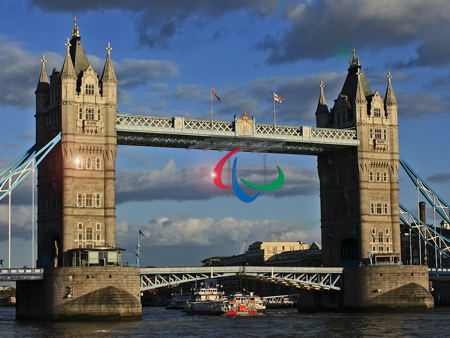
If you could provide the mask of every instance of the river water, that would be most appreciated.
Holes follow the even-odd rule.
[[[450,308],[439,308],[422,312],[404,313],[348,313],[344,314],[334,313],[297,313],[294,309],[268,313],[264,315],[248,317],[202,316],[189,316],[180,311],[157,308],[143,308],[143,321],[123,322],[53,323],[23,322],[15,321],[15,308],[0,308],[0,337],[82,337],[86,338],[97,337],[178,337],[352,337],[450,337]]]

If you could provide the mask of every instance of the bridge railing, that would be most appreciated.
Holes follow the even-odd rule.
[[[116,119],[116,127],[118,131],[157,133],[179,133],[195,135],[212,136],[248,136],[264,138],[281,138],[285,140],[302,138],[303,139],[316,139],[331,143],[339,143],[339,141],[346,141],[351,145],[358,145],[356,131],[354,130],[348,130],[325,128],[316,128],[308,126],[295,126],[279,125],[256,123],[254,119],[250,120],[253,129],[247,134],[239,134],[241,131],[236,126],[237,117],[234,121],[227,121],[180,117],[173,117],[151,116],[119,113]]]

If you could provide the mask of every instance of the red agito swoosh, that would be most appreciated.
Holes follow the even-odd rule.
[[[222,189],[231,189],[231,187],[229,186],[224,185],[222,181],[222,173],[223,167],[227,160],[234,154],[242,150],[242,148],[236,148],[225,156],[218,162],[213,171],[213,180],[216,186]]]

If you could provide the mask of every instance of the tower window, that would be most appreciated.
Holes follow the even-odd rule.
[[[83,207],[83,195],[81,193],[77,193],[77,207]]]
[[[97,193],[95,195],[95,206],[96,208],[100,208],[101,206],[101,194]]]
[[[92,108],[87,108],[86,111],[86,120],[94,120],[94,109]]]
[[[86,160],[86,169],[92,169],[92,158],[88,157]]]
[[[380,172],[376,172],[376,181],[379,182],[380,182],[380,178],[381,180],[380,176]]]
[[[93,240],[93,232],[92,228],[87,228],[86,231],[86,240]]]
[[[75,160],[77,168],[78,169],[83,169],[83,161],[82,157],[78,156],[78,158],[77,156]]]
[[[78,236],[78,238],[80,241],[83,240],[83,234],[80,233]]]
[[[83,230],[83,223],[82,222],[78,222],[78,230]]]
[[[383,174],[383,182],[387,182],[387,174],[385,171]]]
[[[98,242],[101,238],[101,235],[100,234],[96,234],[96,239]]]
[[[96,230],[99,231],[101,230],[101,223],[96,223]]]
[[[381,230],[378,235],[378,241],[379,243],[383,243],[384,240],[382,239],[384,239],[383,236],[384,238],[383,233]]]
[[[375,139],[381,139],[382,137],[382,130],[380,129],[375,129]]]
[[[385,204],[383,206],[383,211],[386,216],[388,213],[388,206],[389,205]]]
[[[381,117],[381,112],[380,108],[374,108],[374,116],[377,117]]]
[[[85,94],[89,95],[93,95],[94,93],[94,85],[92,84],[86,84]]]
[[[96,170],[101,170],[102,168],[102,162],[101,158],[96,158],[95,167]]]
[[[369,181],[373,181],[373,172],[370,171],[369,174]]]
[[[89,193],[84,196],[86,196],[85,199],[85,206],[88,207],[92,207],[93,205],[93,197],[91,193]]]
[[[381,203],[377,203],[376,208],[376,213],[378,214],[382,214],[382,207]]]

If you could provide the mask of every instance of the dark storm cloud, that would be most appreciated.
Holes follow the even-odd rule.
[[[450,2],[446,0],[379,0],[375,1],[359,0],[324,0],[313,2],[309,4],[305,3],[294,5],[288,8],[285,15],[287,20],[291,22],[291,27],[274,35],[269,35],[259,44],[259,48],[270,52],[268,63],[282,63],[305,59],[325,59],[340,54],[341,51],[352,47],[374,49],[403,46],[413,42],[418,42],[417,57],[407,62],[411,65],[424,65],[448,63],[450,59],[450,48],[448,44],[443,43],[450,32]]]
[[[17,106],[22,107],[32,107],[35,102],[34,89],[35,91],[38,82],[41,65],[39,60],[40,56],[31,54],[27,50],[23,49],[20,43],[10,41],[4,38],[0,37],[0,104]],[[62,63],[62,58],[55,53],[45,53],[48,61],[48,65],[55,66]]]
[[[135,14],[137,19],[136,24],[140,37],[140,41],[150,46],[158,45],[163,46],[167,46],[167,40],[182,31],[181,27],[187,22],[191,20],[195,22],[195,26],[201,28],[210,23],[230,13],[242,10],[247,10],[251,13],[263,16],[273,13],[278,8],[279,0],[225,0],[221,1],[201,0],[197,0],[193,1],[189,0],[154,0],[150,1],[146,0],[134,0],[130,1],[116,0],[90,0],[72,1],[50,0],[30,0],[31,3],[46,11],[59,12],[80,13],[84,11],[96,11],[117,9]],[[213,31],[211,36],[217,36],[217,31]]]
[[[211,176],[213,167],[203,166],[195,166],[179,169],[176,168],[174,161],[170,160],[163,168],[144,171],[122,171],[118,172],[117,181],[117,203],[123,203],[133,201],[168,200],[184,201],[189,200],[204,200],[216,197],[227,196],[233,196],[231,191],[223,191],[214,186]],[[317,194],[318,188],[318,178],[315,170],[311,169],[303,169],[285,165],[280,165],[284,171],[285,177],[285,185],[280,189],[270,192],[264,192],[266,196],[280,197]],[[262,182],[263,178],[261,174],[253,174],[246,177],[255,182]],[[276,179],[275,175],[266,177],[268,182]]]
[[[441,183],[445,183],[450,181],[450,173],[438,173],[440,174],[436,174],[429,177],[426,179],[430,182]]]
[[[422,116],[431,115],[447,112],[449,111],[450,101],[450,97],[439,97],[433,94],[424,91],[422,92],[399,93],[397,96],[399,116],[402,118],[417,118]]]

